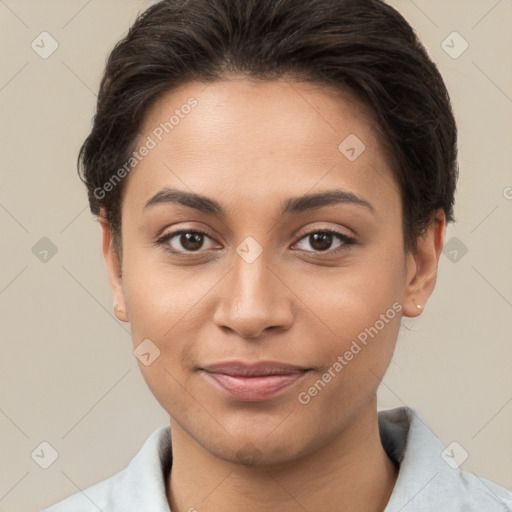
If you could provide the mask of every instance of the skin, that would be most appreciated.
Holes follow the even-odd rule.
[[[101,216],[104,255],[119,320],[131,323],[134,347],[149,337],[161,353],[149,366],[138,363],[149,388],[171,417],[173,467],[166,486],[171,511],[264,511],[271,505],[281,511],[383,511],[397,479],[397,470],[380,443],[375,392],[391,360],[402,316],[417,317],[434,289],[446,220],[440,209],[413,254],[404,252],[399,193],[367,110],[348,93],[341,95],[324,87],[285,80],[257,82],[238,76],[209,84],[191,82],[162,96],[146,115],[141,141],[193,95],[199,103],[132,171],[125,186],[122,207],[122,263],[114,250],[108,224]],[[247,361],[272,360],[312,368],[299,383],[273,399],[261,402],[235,401],[217,389],[196,369],[210,363],[236,359]],[[306,406],[298,401],[298,393],[309,389],[350,347],[357,335],[375,323],[397,301],[403,308]],[[281,205],[289,198],[335,189],[348,190],[372,204],[374,211],[357,204],[341,203],[281,216]],[[145,203],[165,186],[196,193],[216,200],[226,212],[225,218],[175,203],[160,203],[144,210]],[[181,228],[206,231],[202,247],[188,258],[174,255],[154,243],[161,235]],[[328,228],[355,238],[356,243],[348,246],[334,236],[327,250],[321,252],[308,235]],[[352,163],[337,148],[349,134],[355,134],[367,147]],[[264,251],[250,264],[235,251],[248,235],[254,238]],[[178,235],[171,239],[175,250],[188,253]]]

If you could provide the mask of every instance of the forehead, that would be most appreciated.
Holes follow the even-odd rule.
[[[341,91],[322,85],[305,82],[294,82],[286,78],[270,81],[254,80],[236,76],[207,84],[200,82],[189,82],[161,96],[147,112],[141,130],[142,134],[150,134],[166,123],[167,128],[162,135],[177,147],[184,141],[189,149],[191,141],[186,139],[192,129],[198,143],[229,147],[244,145],[249,147],[259,142],[268,146],[287,142],[294,144],[296,149],[311,146],[321,138],[327,144],[321,144],[319,150],[323,151],[330,141],[336,144],[345,133],[359,134],[369,145],[374,146],[377,142],[372,128],[375,124],[371,111],[349,90]],[[198,104],[189,109],[191,101]],[[233,135],[229,140],[224,137],[228,134]],[[280,140],[274,140],[277,133]]]
[[[151,141],[152,148],[131,173],[128,187],[131,198],[141,203],[163,186],[170,185],[210,195],[244,195],[254,200],[258,195],[263,202],[281,189],[298,195],[314,187],[344,186],[348,189],[381,189],[384,183],[389,189],[388,194],[399,196],[385,158],[370,110],[349,92],[339,92],[325,86],[288,80],[260,81],[232,77],[211,83],[189,82],[163,95],[147,112],[140,131],[139,148]]]

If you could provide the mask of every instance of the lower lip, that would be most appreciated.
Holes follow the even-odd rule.
[[[290,374],[273,375],[249,377],[233,376],[218,373],[214,373],[203,371],[202,373],[219,389],[234,399],[249,401],[262,401],[271,399],[283,393],[300,381],[307,372],[301,372]]]

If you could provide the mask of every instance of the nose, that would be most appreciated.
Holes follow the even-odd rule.
[[[232,269],[225,277],[222,286],[217,289],[220,295],[213,319],[219,327],[235,332],[241,337],[249,339],[258,339],[268,330],[285,330],[290,328],[293,322],[293,311],[292,294],[288,288],[277,276],[278,272],[269,268],[265,259],[261,256],[250,264],[241,258],[235,255],[235,262]]]

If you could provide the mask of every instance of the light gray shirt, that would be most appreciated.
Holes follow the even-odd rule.
[[[384,512],[424,512],[428,511],[443,512],[512,512],[512,492],[490,481],[459,469],[458,465],[467,455],[463,447],[454,442],[445,447],[429,428],[418,413],[407,406],[378,412],[381,441],[389,457],[399,465],[398,478],[387,506]],[[126,468],[111,477],[65,499],[41,512],[170,512],[166,496],[166,479],[172,461],[170,427],[164,426],[154,431]]]

